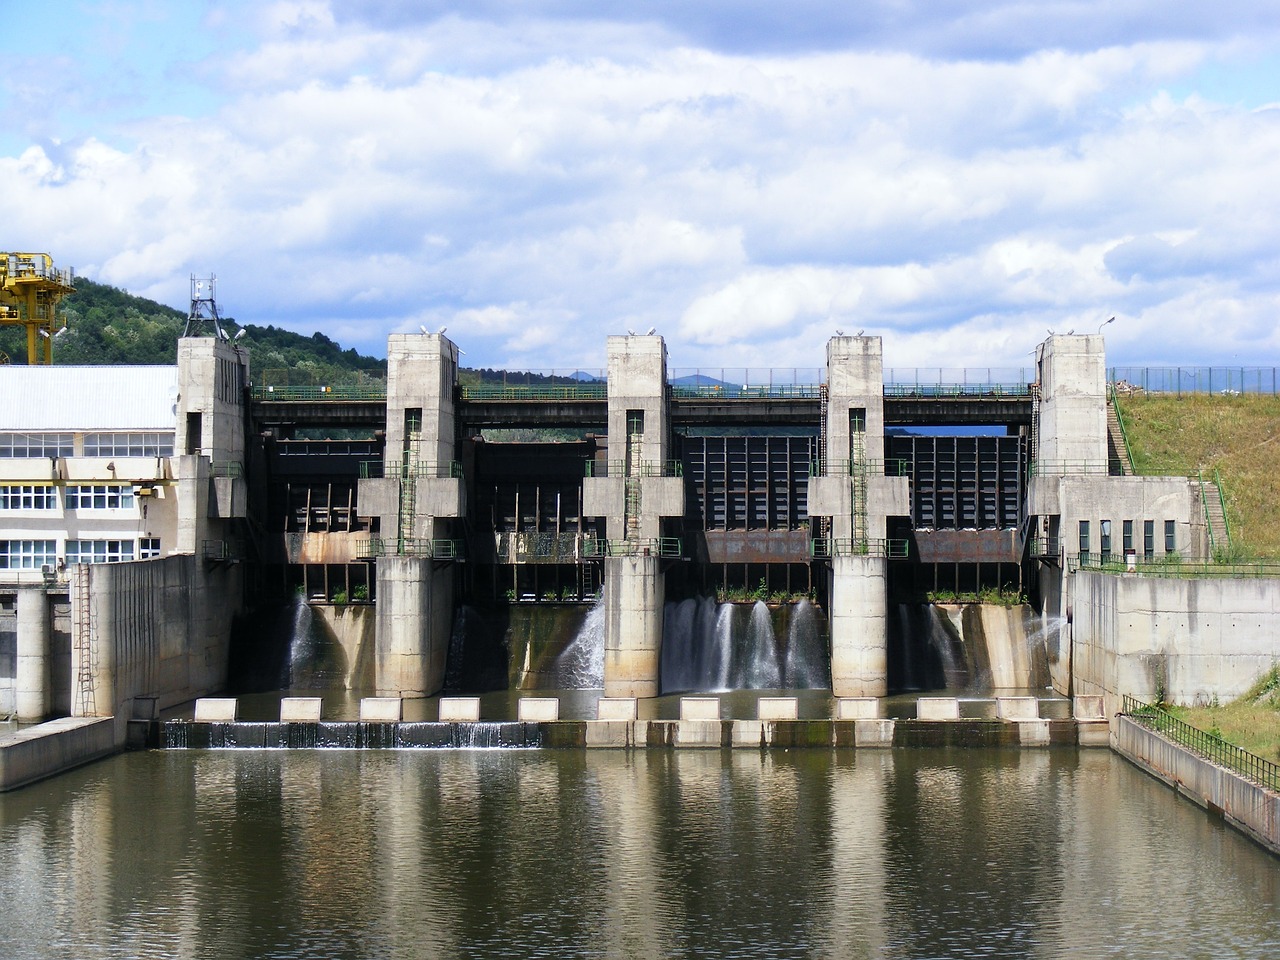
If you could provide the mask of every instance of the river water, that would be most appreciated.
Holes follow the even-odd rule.
[[[123,755],[0,797],[0,954],[6,958],[95,958],[882,957],[1280,957],[1280,871],[1274,858],[1105,750],[881,751],[339,751],[159,751]]]

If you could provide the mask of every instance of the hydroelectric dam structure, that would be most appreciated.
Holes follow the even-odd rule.
[[[1107,381],[1102,336],[1049,336],[1023,376],[885,376],[881,338],[837,335],[826,343],[826,365],[814,371],[675,371],[662,336],[609,336],[606,369],[594,374],[508,376],[504,383],[459,368],[459,346],[441,333],[391,335],[386,383],[296,387],[250,371],[251,351],[214,325],[212,337],[197,325],[179,340],[177,367],[7,367],[0,378],[7,401],[0,409],[0,668],[0,711],[28,721],[57,717],[115,717],[119,743],[127,723],[227,689],[233,667],[263,645],[247,614],[274,603],[341,612],[339,628],[361,634],[334,685],[394,698],[432,697],[459,674],[458,625],[472,609],[504,610],[509,622],[534,611],[589,610],[602,635],[604,696],[634,699],[742,685],[731,677],[673,688],[663,665],[684,656],[687,620],[709,617],[707,603],[753,618],[781,608],[815,635],[821,670],[777,668],[763,688],[820,687],[840,699],[948,687],[920,680],[901,611],[990,593],[1029,600],[1015,615],[1034,619],[1047,664],[1038,682],[1063,695],[1150,695],[1157,686],[1180,700],[1241,689],[1271,661],[1264,637],[1279,615],[1265,582],[1124,579],[1115,571],[1207,560],[1214,553],[1216,489],[1195,478],[1133,476]],[[502,690],[507,664],[479,663],[496,681]]]

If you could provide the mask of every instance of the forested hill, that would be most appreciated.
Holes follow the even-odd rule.
[[[177,341],[186,326],[186,312],[83,278],[76,278],[76,291],[59,305],[69,330],[58,338],[54,350],[54,364],[175,364]],[[361,355],[353,349],[343,350],[340,345],[318,332],[308,337],[271,326],[243,325],[246,332],[240,343],[249,349],[254,374],[270,371],[277,380],[283,371],[289,380],[301,383],[351,380],[358,375],[385,377],[386,360]],[[25,330],[19,326],[0,327],[0,349],[18,364],[26,361]],[[233,319],[222,319],[223,326],[232,336],[242,327]]]

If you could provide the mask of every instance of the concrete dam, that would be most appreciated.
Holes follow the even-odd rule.
[[[177,368],[15,368],[8,389],[65,393],[66,402],[38,422],[14,403],[0,429],[11,453],[0,461],[5,496],[32,509],[12,513],[0,586],[0,632],[14,636],[12,676],[0,678],[0,710],[28,720],[71,715],[145,719],[214,691],[318,686],[413,699],[448,691],[593,687],[612,699],[732,689],[818,689],[838,698],[881,698],[895,691],[1040,689],[1108,698],[1161,686],[1187,699],[1241,685],[1270,654],[1249,638],[1212,656],[1184,643],[1171,619],[1194,602],[1207,632],[1271,602],[1265,586],[1223,582],[1187,590],[1138,578],[1114,596],[1117,562],[1134,570],[1209,558],[1214,528],[1203,485],[1184,477],[1132,477],[1110,403],[1102,336],[1050,336],[1024,376],[885,381],[880,337],[832,337],[821,370],[674,374],[661,336],[609,336],[605,372],[483,381],[459,370],[459,347],[443,334],[391,335],[385,386],[296,388],[251,377],[249,351],[218,336],[180,339]],[[118,383],[143,392],[135,410],[105,414],[89,390]],[[1268,629],[1270,608],[1250,630]]]

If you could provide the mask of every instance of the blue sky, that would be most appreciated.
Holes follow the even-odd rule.
[[[956,0],[622,2],[562,0],[207,2],[53,2],[6,6],[0,54],[0,207],[7,249],[46,251],[81,274],[184,308],[190,274],[217,274],[221,310],[243,322],[272,323],[382,356],[387,333],[446,325],[473,365],[568,369],[601,367],[606,334],[656,327],[667,339],[672,366],[816,367],[835,328],[882,334],[890,366],[1023,366],[1047,331],[1093,332],[1105,318],[1110,363],[1280,365],[1280,7],[1269,1],[1189,5],[1142,0],[975,3]]]

